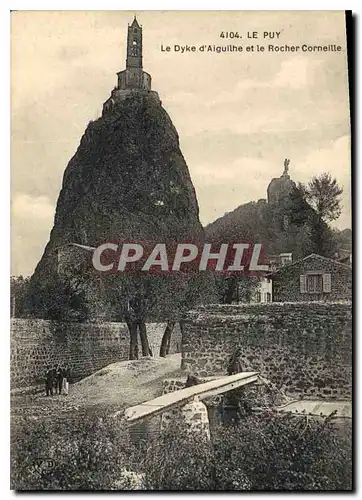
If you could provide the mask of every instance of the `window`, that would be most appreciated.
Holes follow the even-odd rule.
[[[307,275],[307,292],[310,293],[322,293],[323,289],[322,275]]]
[[[267,302],[271,302],[271,294],[272,293],[268,292],[266,294],[266,300]]]
[[[331,274],[327,273],[317,272],[311,272],[304,275],[300,275],[300,292],[303,293],[316,294],[327,293],[331,293]]]
[[[292,253],[290,252],[288,253],[284,253],[280,254],[280,263],[282,267],[284,266],[292,263]]]
[[[262,293],[258,292],[256,294],[256,301],[260,303],[261,301],[261,294]]]
[[[137,56],[138,54],[138,44],[136,40],[133,40],[132,43],[131,52],[133,56]]]

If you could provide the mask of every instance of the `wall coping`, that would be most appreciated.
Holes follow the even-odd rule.
[[[226,320],[230,322],[236,321],[241,322],[250,320],[250,315],[256,315],[259,320],[275,315],[282,314],[288,312],[307,312],[309,307],[316,314],[326,314],[326,311],[339,310],[347,313],[348,317],[351,315],[352,301],[311,301],[305,302],[297,301],[295,302],[280,302],[258,303],[224,304],[212,304],[201,306],[196,309],[188,311],[182,318],[182,323],[195,323],[204,322],[211,319],[216,320]]]
[[[222,309],[226,310],[232,308],[236,308],[243,309],[253,307],[265,308],[272,307],[295,306],[305,306],[306,304],[313,305],[331,306],[332,305],[351,305],[353,301],[347,300],[341,300],[337,301],[301,301],[279,302],[250,303],[226,304],[213,304],[201,305],[192,311],[203,310],[207,310]]]

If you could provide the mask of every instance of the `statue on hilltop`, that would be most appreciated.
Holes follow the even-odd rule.
[[[284,161],[284,169],[283,176],[284,176],[288,175],[289,171],[289,169],[290,159],[287,159],[287,157]]]

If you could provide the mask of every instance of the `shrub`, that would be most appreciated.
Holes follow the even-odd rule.
[[[218,472],[215,489],[232,489],[234,482],[242,484],[244,476],[249,481],[251,490],[342,490],[351,489],[352,470],[351,465],[351,441],[349,435],[340,435],[330,418],[317,420],[306,417],[269,412],[258,415],[253,414],[245,419],[239,428],[219,427],[214,434],[214,454]],[[235,479],[230,483],[230,476]]]
[[[77,419],[70,418],[60,422],[47,421],[35,424],[29,419],[24,421],[22,432],[13,436],[12,455],[12,487],[19,490],[104,490],[113,489],[116,481],[122,476],[122,470],[130,464],[132,468],[138,459],[138,453],[142,452],[141,448],[134,448],[129,442],[127,430],[121,420],[108,417],[101,419],[95,415],[89,416],[83,415]],[[53,463],[53,467],[44,466],[49,460]]]
[[[146,456],[143,462],[143,472],[145,475],[147,489],[154,490],[208,490],[212,489],[213,483],[213,460],[212,447],[209,440],[203,435],[195,435],[188,433],[182,425],[177,425],[177,428],[169,427],[152,440],[147,450]]]
[[[130,489],[173,490],[350,490],[352,486],[351,443],[350,430],[346,429],[341,433],[330,418],[317,420],[306,417],[272,412],[244,416],[240,426],[219,426],[213,429],[211,442],[200,435],[191,435],[179,426],[170,428],[145,440],[131,443],[125,423],[121,420],[106,416],[77,414],[64,420],[59,419],[40,422],[25,418],[21,430],[12,433],[12,487],[19,490],[126,490]]]
[[[150,445],[145,462],[146,483],[149,489],[166,490],[220,490],[224,491],[237,490],[296,490],[300,491],[321,490],[348,490],[352,488],[351,437],[348,431],[342,435],[330,418],[317,420],[306,416],[296,416],[271,412],[265,412],[258,415],[254,414],[244,417],[241,426],[218,426],[213,430],[211,444],[200,437],[187,435],[178,428],[163,435],[160,440]]]

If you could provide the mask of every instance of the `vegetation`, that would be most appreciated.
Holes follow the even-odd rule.
[[[155,490],[346,490],[352,489],[351,436],[349,430],[340,431],[330,418],[317,420],[272,412],[260,414],[252,414],[244,418],[240,427],[218,426],[213,430],[211,443],[196,435],[190,435],[178,426],[175,430],[169,429],[136,443],[131,443],[124,423],[118,419],[97,415],[67,416],[60,426],[59,421],[35,422],[31,420],[24,421],[21,432],[12,432],[12,487],[21,490],[43,489],[48,490],[87,490],[132,489],[133,477],[141,479],[141,488]]]
[[[340,196],[343,191],[339,186],[336,179],[332,179],[329,173],[324,173],[317,177],[313,177],[311,181],[305,185],[301,183],[295,188],[290,197],[289,212],[291,219],[297,226],[304,229],[304,241],[306,249],[309,253],[316,253],[328,257],[334,257],[338,252],[341,247],[338,238],[338,232],[332,230],[328,223],[333,220],[337,219],[341,213],[341,201]]]
[[[32,284],[32,292],[31,297],[27,296],[25,299],[24,313],[28,316],[29,300],[31,300],[31,316],[45,319],[58,320],[82,321],[88,318],[88,305],[85,296],[85,290],[82,278],[72,279],[55,275],[51,280],[38,281]]]
[[[118,321],[127,321],[130,337],[130,359],[138,359],[138,338],[140,342],[143,356],[151,354],[147,336],[146,323],[150,321],[163,321],[166,326],[160,349],[160,356],[167,356],[174,326],[186,311],[204,303],[217,302],[229,304],[236,299],[248,302],[258,280],[249,277],[233,275],[223,276],[173,274],[164,276],[159,275],[107,276],[101,278],[94,275],[94,268],[82,268],[74,271],[71,278],[54,274],[41,280],[17,278],[12,278],[11,284],[12,296],[12,311],[19,317],[25,317],[28,309],[32,316],[58,320],[85,320],[97,315],[93,309],[99,307],[103,316]],[[206,239],[212,243],[249,241],[262,242],[269,255],[288,251],[292,252],[294,261],[313,253],[334,258],[340,248],[350,248],[351,234],[330,229],[329,222],[338,218],[341,212],[340,197],[342,190],[328,172],[314,178],[306,185],[299,183],[279,206],[271,206],[264,202],[245,204],[206,227]],[[25,297],[31,287],[28,302]]]
[[[160,348],[160,356],[166,356],[169,352],[170,342],[173,328],[185,312],[201,303],[213,302],[217,301],[214,279],[211,275],[176,273],[172,274],[150,275],[140,272],[136,275],[116,276],[107,276],[107,286],[112,309],[120,311],[117,319],[126,321],[130,332],[130,359],[138,359],[138,334],[141,340],[142,356],[149,355],[146,322],[165,322],[166,326]]]
[[[11,306],[11,317],[24,317],[25,313],[25,299],[27,291],[29,284],[30,278],[21,276],[11,276],[10,284]]]
[[[340,197],[343,191],[338,184],[336,178],[333,179],[329,173],[324,173],[317,177],[315,175],[304,190],[306,199],[314,209],[319,218],[325,221],[330,221],[335,220],[341,215],[341,199]]]
[[[229,304],[236,300],[239,302],[249,302],[252,294],[259,283],[257,278],[249,276],[242,276],[230,273],[230,276],[220,276],[215,278],[216,287],[218,295],[218,303]]]
[[[263,243],[268,254],[272,255],[284,252],[292,252],[294,261],[313,253],[333,258],[343,246],[346,238],[345,232],[339,237],[340,232],[331,228],[329,223],[338,218],[341,212],[341,198],[342,190],[336,181],[327,172],[317,177],[313,177],[309,183],[296,185],[288,197],[283,198],[278,205],[271,205],[262,200],[245,204],[228,213],[207,226],[205,230],[207,240],[213,242],[227,241],[231,242],[242,241]]]

